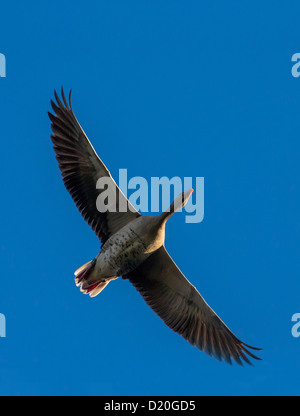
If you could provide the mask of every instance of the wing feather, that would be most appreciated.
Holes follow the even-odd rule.
[[[247,356],[257,360],[261,360],[250,352],[247,348],[258,350],[258,348],[251,347],[239,340],[209,306],[194,286],[188,281],[175,264],[163,246],[161,247],[136,269],[123,277],[131,282],[141,294],[146,302],[170,328],[182,336],[193,345],[220,361],[223,360],[232,365],[232,360],[238,364],[243,366],[243,361],[250,365],[251,363]]]
[[[91,144],[77,120],[73,111],[71,101],[71,90],[68,103],[63,90],[61,92],[62,98],[62,102],[55,90],[54,92],[56,103],[51,100],[51,105],[55,114],[48,113],[51,123],[52,133],[51,138],[54,146],[53,146],[65,186],[71,195],[82,216],[92,228],[103,244],[113,234],[128,223],[140,216],[140,215],[129,202],[118,187],[104,164],[97,155]],[[110,209],[103,213],[97,210],[96,203],[98,197],[105,189],[96,189],[96,184],[98,179],[106,177],[111,188],[115,190],[116,200],[116,212]],[[120,205],[122,209],[127,208],[125,212],[121,212]]]

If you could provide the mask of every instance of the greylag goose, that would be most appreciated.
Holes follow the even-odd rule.
[[[75,273],[75,281],[84,293],[93,297],[99,294],[111,280],[121,277],[130,281],[157,315],[164,321],[166,325],[201,350],[221,361],[232,364],[232,359],[241,366],[244,362],[252,364],[247,355],[254,359],[259,360],[249,349],[260,350],[244,343],[236,337],[209,306],[197,290],[186,278],[173,261],[164,246],[166,221],[177,211],[185,205],[191,195],[192,190],[187,191],[178,196],[167,211],[157,216],[142,215],[136,211],[115,183],[104,163],[100,160],[76,118],[73,111],[71,101],[71,90],[68,102],[62,89],[62,102],[55,90],[56,104],[51,99],[51,105],[55,114],[48,113],[51,121],[52,133],[51,137],[59,166],[65,186],[71,195],[82,216],[92,228],[102,243],[101,250],[96,258],[80,267]],[[105,212],[99,212],[95,202],[104,189],[97,189],[96,184],[99,178],[104,178],[109,186],[115,191],[116,201],[116,209],[109,209]],[[125,205],[126,209],[119,209]]]

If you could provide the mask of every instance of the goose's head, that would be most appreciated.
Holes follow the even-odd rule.
[[[188,201],[194,190],[192,189],[188,189],[190,190],[181,193],[174,201],[169,208],[170,212],[174,212],[173,213],[181,209],[185,206]]]
[[[164,220],[165,221],[171,217],[175,212],[181,209],[185,206],[193,192],[193,189],[188,189],[190,190],[181,193],[174,201],[170,206],[162,215],[162,216]]]

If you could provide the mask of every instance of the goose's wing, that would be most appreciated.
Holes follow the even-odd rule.
[[[87,221],[103,244],[114,233],[140,215],[129,202],[114,181],[104,163],[100,160],[76,118],[73,111],[71,103],[71,91],[68,103],[62,90],[62,102],[55,91],[55,96],[57,104],[51,100],[51,104],[55,115],[48,113],[51,121],[51,126],[53,133],[51,137],[59,166],[65,186],[71,195],[83,218]],[[112,194],[115,198],[116,203],[105,212],[99,212],[96,205],[97,199],[102,192],[107,192],[108,187],[112,192]],[[105,189],[96,189],[97,181],[101,178],[105,179]],[[107,203],[104,199],[103,206]]]
[[[220,361],[223,359],[230,364],[232,359],[242,366],[242,359],[249,364],[251,364],[246,354],[255,359],[259,359],[249,351],[246,347],[253,349],[258,350],[245,344],[234,335],[204,300],[195,287],[186,279],[167,252],[165,248],[161,247],[136,269],[123,277],[131,282],[141,294],[146,302],[160,318],[162,318],[166,325],[189,341],[192,345],[196,345],[200,350],[204,350],[208,355],[213,356]]]

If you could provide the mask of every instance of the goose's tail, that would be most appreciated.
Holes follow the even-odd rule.
[[[89,283],[89,278],[90,278],[95,266],[96,261],[95,259],[83,265],[75,271],[75,282],[76,286],[80,287],[80,290],[85,294],[89,294],[90,297],[95,297],[106,287],[110,280],[106,281],[107,280],[95,281],[93,278]]]

